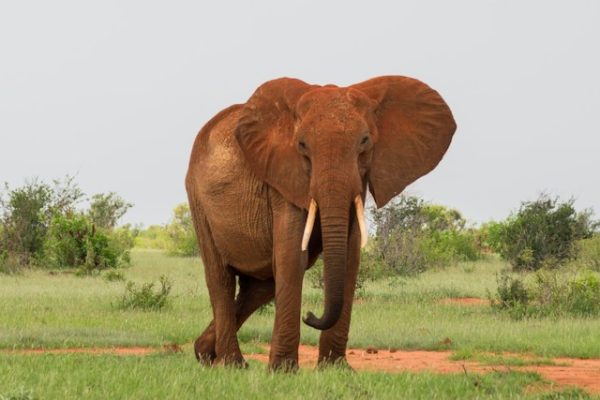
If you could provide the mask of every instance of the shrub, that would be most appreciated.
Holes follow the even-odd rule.
[[[195,256],[199,254],[198,249],[198,245],[192,219],[191,213],[187,203],[183,203],[176,206],[173,212],[173,217],[171,221],[167,226],[166,229],[170,239],[168,247],[169,252],[174,255],[187,256]]]
[[[169,279],[163,275],[159,280],[160,288],[155,293],[154,289],[155,283],[153,282],[141,284],[139,287],[134,283],[130,281],[126,284],[125,293],[120,300],[118,307],[124,309],[160,310],[168,304],[168,300],[172,285]]]
[[[430,268],[446,266],[460,261],[475,260],[480,258],[481,252],[475,232],[465,228],[466,221],[458,211],[437,205],[428,204],[413,196],[401,196],[396,200],[380,210],[371,210],[376,227],[376,236],[370,249],[368,259],[373,260],[380,260],[386,268],[401,274],[415,274]]]
[[[0,232],[0,251],[6,251],[10,253],[11,259],[19,265],[24,266],[38,263],[43,257],[43,250],[49,223],[53,216],[73,209],[77,202],[81,200],[83,194],[70,176],[62,180],[55,180],[52,185],[41,182],[36,179],[26,182],[24,186],[14,189],[5,184],[5,189],[0,198],[0,221],[2,228]]]
[[[536,270],[544,266],[553,268],[562,265],[576,256],[575,242],[579,239],[590,237],[597,225],[591,219],[591,212],[587,210],[578,214],[573,207],[573,199],[562,203],[543,194],[536,201],[523,203],[517,213],[510,216],[504,223],[495,223],[488,227],[488,244],[493,248],[517,270]]]
[[[260,306],[257,310],[257,314],[262,315],[273,315],[275,311],[274,301],[270,301]]]
[[[600,236],[598,234],[590,238],[578,240],[576,244],[577,252],[577,262],[584,267],[593,270],[600,272]]]
[[[50,224],[47,240],[45,246],[45,252],[48,258],[50,266],[55,267],[78,267],[84,264],[87,258],[88,246],[88,239],[93,228],[89,221],[84,215],[77,213],[73,213],[69,215],[56,215],[52,220]]]
[[[518,278],[506,273],[502,273],[497,279],[498,286],[496,295],[492,296],[489,292],[488,295],[492,308],[499,310],[505,310],[509,312],[511,316],[518,319],[523,317],[527,314],[530,295],[523,281]]]
[[[103,274],[103,278],[109,282],[122,281],[126,280],[124,275],[121,271],[115,270],[109,270]]]
[[[566,305],[569,312],[573,314],[587,316],[595,316],[600,315],[600,281],[596,275],[590,274],[589,273],[585,275],[573,280],[568,283],[567,300]]]
[[[167,230],[165,226],[159,225],[152,225],[147,228],[140,230],[138,234],[135,237],[135,247],[149,249],[155,249],[166,250],[169,248],[171,239]]]
[[[10,189],[6,184],[5,191],[0,197],[0,271],[9,272],[31,265],[46,267],[78,267],[87,272],[129,264],[129,250],[133,244],[133,234],[129,227],[114,229],[116,222],[131,205],[126,203],[112,192],[107,195],[100,194],[93,196],[89,210],[85,212],[76,211],[76,204],[82,200],[84,195],[71,177],[55,181],[51,185],[34,180],[27,182],[22,188]]]
[[[19,257],[19,256],[9,252],[6,250],[0,250],[0,273],[9,274],[15,274],[21,272],[22,267],[24,263]]]
[[[546,270],[539,270],[534,276],[533,284],[525,285],[522,279],[517,278],[505,273],[498,281],[498,288],[495,296],[490,296],[492,307],[498,310],[508,311],[511,316],[516,318],[531,317],[538,317],[570,315],[581,316],[600,316],[600,280],[597,276],[590,272]]]
[[[367,252],[362,252],[361,257],[361,261],[356,280],[356,287],[355,297],[362,297],[365,288],[366,282],[375,280],[392,275],[390,271],[382,269],[380,260],[373,259],[371,253]],[[307,280],[311,287],[315,289],[324,289],[323,271],[324,265],[321,257],[315,263],[305,274]]]
[[[536,297],[538,309],[534,311],[538,314],[546,316],[555,316],[567,314],[582,316],[591,316],[600,315],[600,281],[598,277],[588,272],[579,273],[572,271],[566,273],[562,273],[555,271],[547,271],[541,270],[536,273],[534,286],[531,293]]]
[[[134,245],[137,232],[128,225],[126,225],[111,230],[105,231],[108,235],[109,243],[109,247],[111,247],[116,254],[118,258],[117,266],[128,266],[131,262],[130,252]]]
[[[79,268],[84,272],[89,273],[100,270],[128,265],[130,261],[129,250],[133,244],[133,240],[127,228],[123,228],[113,231],[97,228],[87,216],[81,213],[72,212],[65,215],[56,215],[51,222],[46,243],[45,252],[49,265],[56,268],[73,267]]]
[[[482,224],[479,228],[476,234],[482,251],[488,252],[499,253],[501,248],[503,231],[505,225],[502,222],[490,221]]]

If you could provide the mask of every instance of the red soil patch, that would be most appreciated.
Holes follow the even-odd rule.
[[[574,385],[595,394],[600,394],[600,359],[588,359],[558,358],[553,360],[560,365],[544,366],[529,366],[519,367],[513,366],[483,365],[474,361],[453,361],[449,359],[452,351],[403,351],[395,349],[386,350],[370,347],[366,349],[348,349],[347,354],[348,363],[356,370],[396,372],[409,371],[417,372],[428,371],[439,373],[485,373],[493,371],[505,371],[512,370],[537,372],[545,378],[563,386]],[[137,347],[42,349],[15,350],[3,351],[9,354],[70,354],[75,353],[98,354],[111,354],[125,356],[142,356],[159,352],[180,352],[181,348],[175,344],[166,344],[163,348]],[[299,349],[299,356],[300,366],[306,368],[315,368],[318,357],[318,348],[313,346],[301,345]],[[268,354],[245,354],[245,358],[268,363]],[[528,355],[510,354],[527,360]],[[268,353],[269,347],[264,345]]]
[[[488,305],[490,304],[489,300],[485,299],[478,298],[472,297],[463,297],[461,298],[446,298],[441,300],[440,303],[443,304],[453,304],[470,305],[474,305],[481,306]]]
[[[452,355],[452,351],[401,351],[394,349],[386,350],[380,349],[374,353],[371,347],[367,349],[348,349],[347,354],[348,363],[356,370],[382,371],[391,372],[414,371],[412,372],[428,371],[440,373],[483,373],[495,371],[507,371],[512,370],[537,372],[545,378],[563,386],[574,385],[596,394],[600,393],[600,359],[592,359],[588,360],[568,358],[558,358],[553,361],[562,365],[551,366],[531,366],[517,367],[513,366],[483,365],[473,361],[453,361],[448,359]],[[311,346],[301,345],[299,349],[300,366],[312,368],[316,365],[318,357],[318,348]],[[248,354],[246,358],[264,362],[268,362],[268,354]]]

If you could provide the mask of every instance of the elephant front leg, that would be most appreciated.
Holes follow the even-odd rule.
[[[337,323],[331,328],[322,332],[320,336],[318,366],[325,366],[335,364],[348,366],[345,357],[351,318],[352,307],[360,259],[360,232],[356,222],[351,229],[348,246],[347,273],[345,281],[344,294],[344,303],[340,317]]]
[[[285,204],[279,212],[274,212],[273,226],[274,240],[274,259],[273,264],[275,280],[275,319],[269,361],[270,370],[278,370],[293,371],[298,368],[298,350],[300,338],[300,319],[302,286],[307,260],[307,253],[301,251],[301,237],[304,221],[304,213],[291,205]]]

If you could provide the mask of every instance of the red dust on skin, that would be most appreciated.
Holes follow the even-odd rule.
[[[545,378],[561,386],[576,386],[594,394],[600,394],[600,359],[557,358],[553,360],[557,365],[527,366],[515,366],[483,365],[475,361],[453,361],[449,359],[453,351],[404,351],[396,349],[377,349],[372,346],[365,349],[347,349],[347,360],[350,366],[356,370],[379,371],[394,373],[406,371],[417,372],[426,371],[438,373],[475,373],[480,374],[496,371],[526,371],[537,372]],[[124,356],[143,356],[160,352],[172,353],[181,351],[181,346],[174,344],[167,344],[162,347],[126,347],[92,348],[42,349],[8,350],[1,351],[5,354],[31,354],[35,355],[48,354],[94,354],[99,355],[108,354]],[[318,348],[313,346],[299,345],[299,363],[302,368],[315,368],[318,358]],[[244,358],[268,363],[268,354],[246,354]],[[513,356],[527,359],[528,355],[524,354],[509,354]],[[269,345],[264,345],[265,350],[269,351]]]

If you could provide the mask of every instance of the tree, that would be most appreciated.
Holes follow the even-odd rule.
[[[543,267],[557,267],[572,259],[576,256],[576,248],[575,244],[577,240],[591,237],[598,224],[592,220],[592,215],[590,209],[579,213],[575,210],[573,198],[565,202],[560,202],[558,198],[552,198],[545,194],[541,194],[537,200],[529,202],[523,202],[518,211],[503,222],[489,225],[489,242],[492,247],[517,270],[536,270]]]
[[[5,183],[5,189],[0,198],[0,221],[2,226],[0,240],[0,250],[10,253],[22,264],[26,265],[43,256],[44,243],[50,222],[54,215],[60,214],[74,209],[76,204],[82,199],[83,194],[72,177],[67,176],[62,180],[54,180],[52,186],[36,179],[26,181],[24,186],[12,189]]]
[[[85,196],[71,176],[61,180],[55,180],[51,185],[35,179],[26,182],[24,186],[12,190],[7,184],[0,196],[0,271],[13,272],[20,270],[24,266],[55,267],[76,267],[86,272],[123,265],[129,263],[129,250],[133,245],[133,234],[128,226],[115,229],[116,222],[131,206],[114,193],[93,195],[89,211],[78,210],[76,206]]]
[[[480,250],[474,235],[465,227],[466,221],[458,211],[439,205],[429,204],[414,196],[401,196],[380,210],[372,210],[373,219],[377,227],[375,240],[369,252],[395,272],[406,274],[421,272],[431,267],[442,266],[463,260],[474,260],[480,257]]]
[[[99,193],[92,196],[92,197],[88,214],[93,223],[99,228],[110,229],[115,228],[118,221],[132,206],[132,204],[128,203],[115,193],[113,191],[106,194]]]

